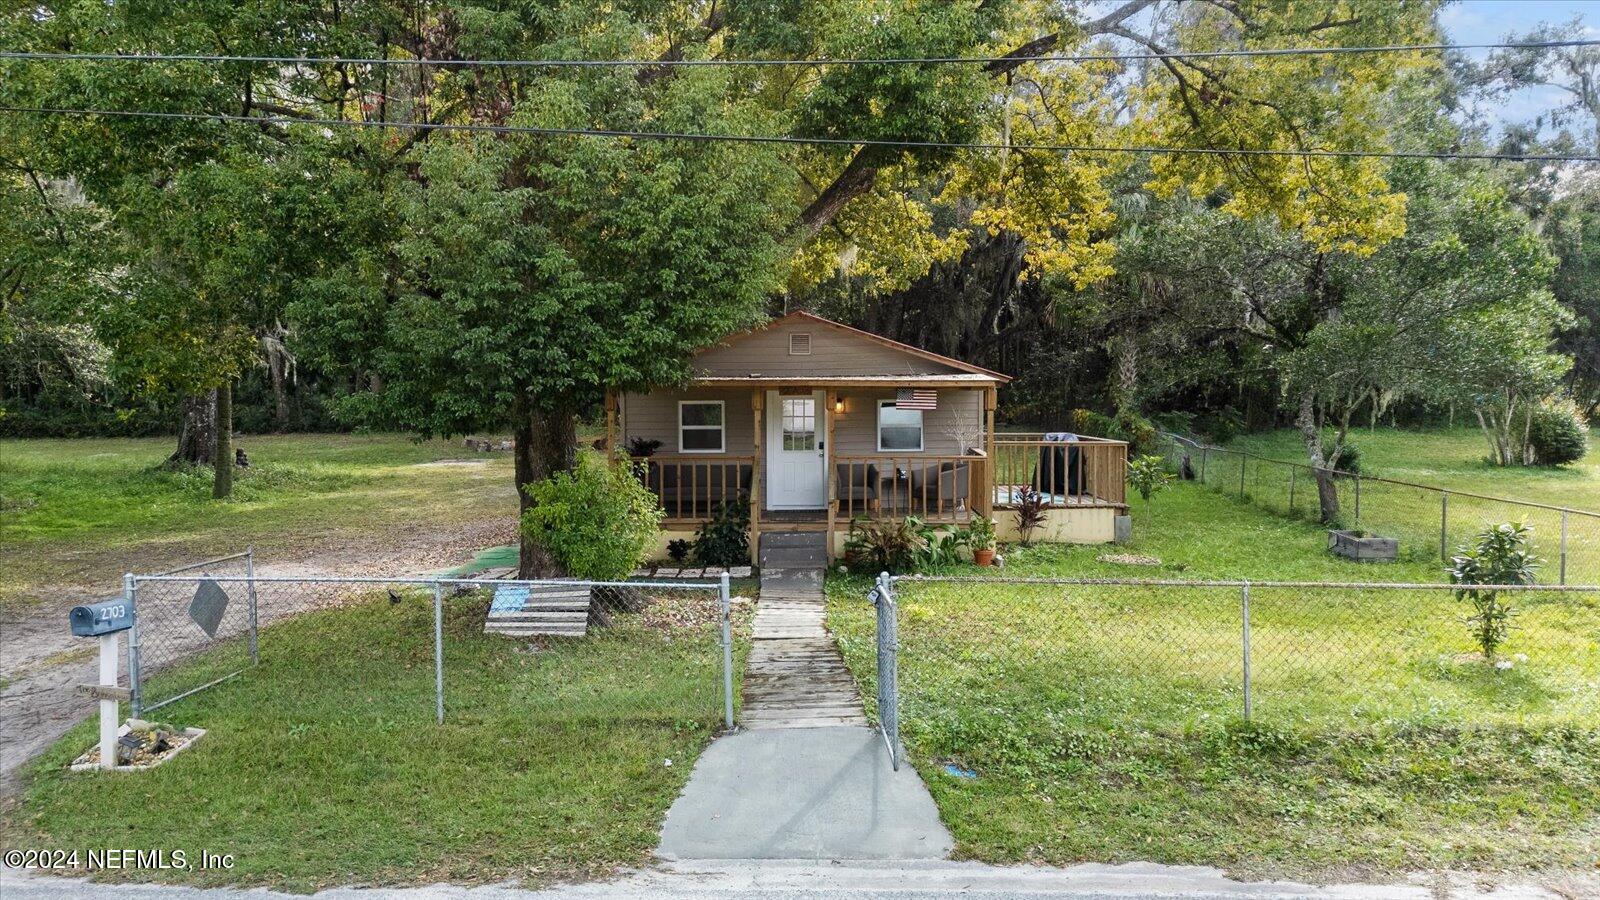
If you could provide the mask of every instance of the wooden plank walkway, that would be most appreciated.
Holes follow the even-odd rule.
[[[833,641],[824,628],[822,534],[771,533],[762,535],[761,560],[761,591],[753,626],[753,645],[744,675],[742,721],[748,729],[867,725],[860,694]]]

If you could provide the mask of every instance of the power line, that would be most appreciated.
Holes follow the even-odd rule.
[[[1111,54],[1036,55],[1013,56],[885,58],[700,59],[657,60],[643,59],[467,59],[332,57],[203,54],[75,53],[34,51],[0,51],[0,60],[41,61],[134,62],[208,62],[294,65],[324,65],[534,68],[638,68],[839,66],[1028,63],[1169,60],[1310,55],[1316,56],[1507,49],[1545,49],[1600,46],[1600,39],[1569,39],[1552,41],[1457,44],[1381,45],[1346,47],[1295,47],[1205,51],[1153,51]]]
[[[481,133],[692,141],[851,147],[866,146],[915,150],[924,149],[998,151],[1002,150],[1077,153],[1108,153],[1328,158],[1424,159],[1535,162],[1600,162],[1600,155],[1516,154],[1455,152],[1252,149],[1119,146],[1041,143],[1025,144],[869,139],[564,128],[473,123],[415,123],[276,116],[68,108],[0,106],[0,112],[49,115],[97,116],[258,124]]]

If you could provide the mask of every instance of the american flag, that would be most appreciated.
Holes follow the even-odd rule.
[[[937,391],[929,389],[898,389],[895,406],[899,409],[916,410],[937,410]]]

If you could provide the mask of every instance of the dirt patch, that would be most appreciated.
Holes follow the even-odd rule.
[[[70,607],[87,599],[110,596],[120,592],[119,579],[109,576],[88,584],[69,582],[46,586],[35,594],[44,599],[25,605],[7,605],[0,623],[0,718],[7,726],[0,730],[0,799],[15,792],[19,767],[95,710],[93,702],[74,692],[75,684],[97,681],[95,650],[68,633],[66,617]],[[289,551],[257,555],[257,573],[264,576],[296,577],[403,576],[427,574],[469,561],[477,551],[516,540],[515,516],[494,516],[454,525],[421,522],[409,526],[356,535],[330,536]],[[94,567],[100,571],[158,571],[218,554],[211,552],[188,552],[165,544],[103,551],[109,563]],[[123,669],[125,673],[126,641],[122,641]]]
[[[1099,555],[1096,561],[1112,564],[1149,567],[1158,567],[1163,563],[1158,557],[1127,553],[1109,553]]]

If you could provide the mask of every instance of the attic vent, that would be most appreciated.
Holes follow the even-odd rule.
[[[810,355],[812,351],[811,333],[792,333],[789,337],[789,355]]]

